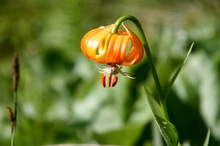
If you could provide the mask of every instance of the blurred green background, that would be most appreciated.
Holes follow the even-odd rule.
[[[165,1],[159,0],[83,0],[0,0],[0,146],[10,145],[10,122],[6,107],[13,105],[13,95],[11,74],[13,53],[18,52],[20,61],[20,81],[18,95],[18,116],[16,136],[16,145],[37,146],[49,144],[62,144],[66,143],[85,144],[107,144],[143,146],[160,145],[161,138],[154,123],[151,112],[144,93],[143,85],[147,86],[155,92],[146,57],[139,64],[128,67],[123,67],[124,71],[135,73],[136,80],[131,80],[120,75],[118,84],[113,88],[102,88],[99,79],[99,74],[95,66],[95,62],[89,60],[81,53],[80,42],[84,34],[93,28],[114,23],[120,16],[129,14],[135,16],[141,23],[145,31],[161,80],[164,90],[167,86],[167,82],[185,56],[192,42],[195,43],[192,53],[174,85],[167,102],[171,121],[176,127],[179,133],[179,140],[184,145],[202,145],[208,129],[211,128],[210,146],[220,145],[220,41],[220,0],[191,0],[179,1],[169,0]],[[127,23],[132,28],[136,27]]]

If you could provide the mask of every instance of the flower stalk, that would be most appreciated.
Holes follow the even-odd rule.
[[[19,61],[18,54],[15,54],[13,58],[12,75],[12,80],[14,96],[13,107],[13,111],[12,108],[8,107],[7,108],[8,110],[11,123],[11,146],[14,146],[15,136],[16,127],[17,115],[17,104],[18,106],[17,99],[17,94],[19,79]]]
[[[152,74],[157,90],[159,98],[159,103],[161,107],[163,116],[166,120],[169,120],[169,115],[168,115],[166,103],[163,91],[161,87],[161,86],[157,72],[154,64],[150,49],[142,27],[139,21],[133,16],[129,15],[125,15],[125,16],[120,17],[115,23],[117,27],[113,27],[115,28],[112,30],[113,33],[116,32],[120,25],[122,23],[127,20],[129,20],[133,22],[136,26],[139,34],[139,38],[141,41],[144,47],[145,52],[147,57],[150,68],[150,70]]]

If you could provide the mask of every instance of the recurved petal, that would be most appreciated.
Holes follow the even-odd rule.
[[[96,55],[98,50],[97,50],[101,41],[106,37],[111,30],[114,25],[109,25],[105,27],[100,27],[96,29],[92,30],[86,34],[83,38],[81,42],[81,49],[85,56],[93,60],[96,60]]]
[[[141,42],[135,33],[128,28],[124,25],[122,24],[129,35],[130,37],[130,39],[132,43],[132,47],[129,53],[125,56],[124,60],[125,61],[121,64],[127,66],[137,63],[143,58],[144,52],[144,48]]]
[[[92,41],[90,39],[97,33],[101,31],[101,29],[102,31],[104,27],[100,27],[96,29],[94,29],[90,31],[84,35],[81,41],[81,49],[85,56],[89,57],[87,53],[87,45],[89,41]]]

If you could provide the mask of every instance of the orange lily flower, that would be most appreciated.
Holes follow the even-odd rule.
[[[95,61],[100,64],[106,64],[106,67],[104,69],[97,67],[99,71],[102,75],[101,76],[101,82],[104,88],[105,86],[106,88],[106,78],[105,73],[109,74],[108,77],[108,87],[114,87],[116,84],[118,80],[117,74],[120,73],[125,76],[129,78],[134,79],[133,77],[129,76],[129,74],[121,71],[122,66],[130,66],[134,64],[139,62],[142,58],[144,53],[144,49],[142,44],[141,42],[134,32],[132,31],[124,25],[122,24],[125,30],[118,30],[117,33],[113,33],[112,31],[115,26],[116,28],[116,24],[112,24],[104,27],[103,26],[92,30],[87,33],[82,39],[81,44],[81,49],[85,56],[90,59]],[[112,80],[112,76],[113,74],[113,78]]]

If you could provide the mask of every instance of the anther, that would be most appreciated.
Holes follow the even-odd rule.
[[[117,75],[114,75],[112,85],[113,88],[115,86],[118,80],[118,79]]]
[[[108,79],[108,87],[112,87],[111,86],[112,74],[109,74]]]
[[[106,77],[105,74],[101,74],[100,80],[103,87],[105,88],[106,86],[106,80],[105,82]]]

